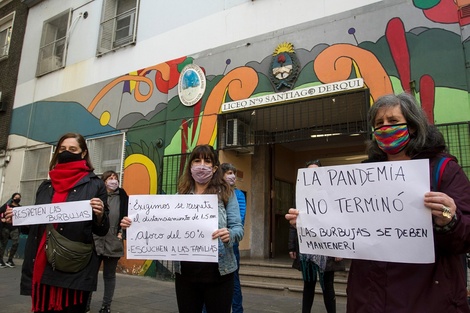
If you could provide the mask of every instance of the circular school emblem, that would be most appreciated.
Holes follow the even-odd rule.
[[[178,94],[181,102],[186,106],[192,106],[198,102],[202,97],[205,91],[206,85],[206,80],[205,75],[202,69],[198,66],[194,64],[189,64],[183,68],[182,72],[181,72],[178,84]]]

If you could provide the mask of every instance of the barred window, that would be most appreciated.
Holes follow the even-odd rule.
[[[100,32],[97,55],[101,55],[105,53],[127,45],[135,43],[136,39],[137,17],[138,14],[139,0],[105,0],[103,3],[103,7],[100,28]]]
[[[40,76],[64,67],[66,54],[67,39],[71,15],[71,8],[44,22],[42,32],[39,54],[37,71],[36,75]]]
[[[0,18],[0,59],[1,59],[8,56],[10,44],[13,25],[14,17],[14,13],[12,13],[2,18]]]

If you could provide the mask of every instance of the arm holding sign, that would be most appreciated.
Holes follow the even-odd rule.
[[[212,239],[220,238],[222,242],[230,244],[237,243],[242,240],[244,234],[244,230],[241,221],[240,213],[239,209],[238,202],[234,194],[233,193],[225,207],[227,218],[225,222],[219,220],[219,227],[221,227],[212,234]],[[227,227],[223,227],[225,223]]]
[[[446,253],[451,253],[464,254],[470,251],[470,182],[463,171],[454,158],[451,159],[443,172],[439,191],[435,191],[427,193],[424,198],[425,205],[432,211],[435,233],[435,245],[437,250]],[[443,206],[448,208],[450,212],[450,217],[444,217],[443,212]]]

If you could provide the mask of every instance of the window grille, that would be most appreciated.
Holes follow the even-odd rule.
[[[53,146],[48,146],[48,147],[33,149],[25,151],[24,164],[20,182],[20,191],[22,195],[22,203],[25,205],[33,205],[35,202],[35,198],[38,187],[44,180],[48,179],[49,165],[52,154]]]
[[[159,190],[159,193],[164,194],[176,194],[177,192],[178,179],[182,174],[184,170],[186,164],[187,158],[190,154],[180,154],[178,155],[168,155],[163,157],[163,166],[162,175],[161,190]]]
[[[327,138],[339,136],[352,136],[357,135],[366,136],[370,131],[367,125],[367,114],[369,107],[369,95],[367,90],[362,90],[358,92],[339,94],[321,98],[315,98],[303,101],[250,109],[219,115],[218,123],[219,127],[218,142],[222,149],[237,149],[248,146],[305,141],[306,140],[322,142]]]
[[[101,55],[105,53],[130,44],[135,43],[136,38],[137,18],[139,4],[139,0],[105,0],[103,3],[102,18],[101,17],[99,44],[98,43],[97,55]]]
[[[65,63],[66,52],[68,32],[70,24],[71,13],[71,9],[70,9],[44,22],[42,32],[37,71],[37,77],[64,67]]]

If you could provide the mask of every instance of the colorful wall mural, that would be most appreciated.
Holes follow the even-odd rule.
[[[40,142],[53,143],[61,134],[71,130],[90,136],[127,131],[127,137],[124,167],[124,187],[129,194],[157,194],[160,190],[158,184],[163,156],[186,153],[198,144],[207,143],[217,146],[217,116],[220,112],[222,103],[254,97],[276,92],[269,78],[269,63],[273,55],[258,55],[255,48],[251,48],[253,57],[237,64],[232,63],[237,50],[231,49],[220,53],[226,61],[218,66],[218,72],[207,73],[207,87],[203,98],[192,107],[182,106],[177,94],[178,77],[185,65],[195,63],[205,69],[203,64],[211,60],[200,60],[187,56],[138,70],[81,91],[74,101],[61,101],[57,99],[72,97],[67,95],[29,104],[14,110],[11,133],[29,138]],[[329,38],[330,43],[320,42],[312,46],[298,46],[295,41],[296,35],[289,39],[300,58],[301,67],[294,88],[301,88],[359,77],[363,78],[373,100],[384,94],[405,92],[414,92],[433,123],[446,123],[470,120],[465,53],[464,51],[468,38],[460,38],[459,27],[469,24],[470,20],[459,18],[457,6],[453,0],[415,0],[412,14],[406,14],[406,19],[398,16],[388,20],[381,36],[377,38],[363,38],[358,40],[358,24],[344,30],[356,44],[349,42],[335,42],[335,38]],[[134,274],[153,275],[156,265],[151,261],[131,262],[123,260],[123,267]],[[427,25],[415,25],[412,16],[423,15],[429,21]],[[315,35],[315,29],[307,29],[304,34]],[[441,25],[455,25],[455,32]],[[359,27],[377,27],[373,23]],[[74,116],[66,121],[63,116]],[[140,111],[142,106],[146,106],[145,112]]]

